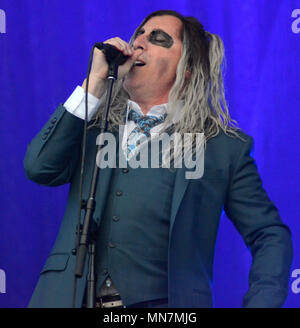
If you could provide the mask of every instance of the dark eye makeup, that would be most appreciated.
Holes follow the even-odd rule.
[[[158,29],[154,30],[153,30],[148,37],[148,41],[152,43],[153,44],[167,48],[170,48],[173,44],[174,42],[172,37],[168,34],[162,30]],[[135,39],[140,35],[146,32],[145,31],[143,28],[136,32]]]

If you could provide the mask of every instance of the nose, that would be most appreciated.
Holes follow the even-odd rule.
[[[140,49],[144,50],[146,47],[146,38],[144,34],[139,35],[135,40],[134,39],[133,46],[134,50]]]

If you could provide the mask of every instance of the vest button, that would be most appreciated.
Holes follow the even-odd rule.
[[[112,218],[114,222],[115,220],[115,222],[119,221],[120,218],[119,217],[114,215]]]
[[[122,196],[123,192],[122,194],[122,191],[118,190],[116,193],[117,196]]]
[[[116,245],[112,242],[109,242],[108,246],[111,248],[114,248],[115,246]]]
[[[122,171],[124,173],[128,173],[129,171],[129,169],[127,168],[123,168]]]

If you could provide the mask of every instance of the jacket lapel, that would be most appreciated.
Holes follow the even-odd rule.
[[[190,181],[190,180],[185,178],[185,174],[186,170],[185,168],[182,168],[177,170],[175,180],[173,195],[171,207],[170,229],[170,235],[171,235],[174,222],[180,205],[187,188]]]
[[[102,213],[103,215],[104,205],[105,205],[107,196],[109,192],[110,185],[113,169],[114,168],[107,167],[99,170],[99,173],[97,187],[97,200],[96,198],[97,204],[96,211],[95,220],[98,225],[100,224]],[[116,141],[116,152],[118,152],[118,144],[119,142],[118,133],[113,133]]]

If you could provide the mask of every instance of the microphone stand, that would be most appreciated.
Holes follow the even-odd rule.
[[[89,266],[87,278],[86,303],[87,308],[94,308],[95,306],[96,280],[94,263],[95,265],[95,246],[96,242],[95,234],[96,234],[93,217],[96,202],[95,201],[96,190],[100,169],[97,164],[95,158],[95,164],[93,172],[93,177],[91,182],[89,199],[86,203],[82,200],[80,208],[85,210],[85,217],[82,225],[77,228],[77,232],[80,236],[77,238],[80,240],[74,252],[76,255],[75,280],[74,284],[73,307],[75,307],[76,291],[76,282],[78,278],[82,278],[85,262],[87,251],[89,251]],[[100,125],[100,138],[98,146],[98,152],[100,152],[104,144],[104,134],[107,130],[107,126],[108,116],[114,82],[117,78],[118,74],[118,67],[120,63],[118,60],[118,55],[116,57],[108,61],[109,69],[107,77],[108,83],[106,100],[104,113]],[[99,43],[94,46],[98,48]],[[88,89],[88,82],[87,84],[87,91]]]

